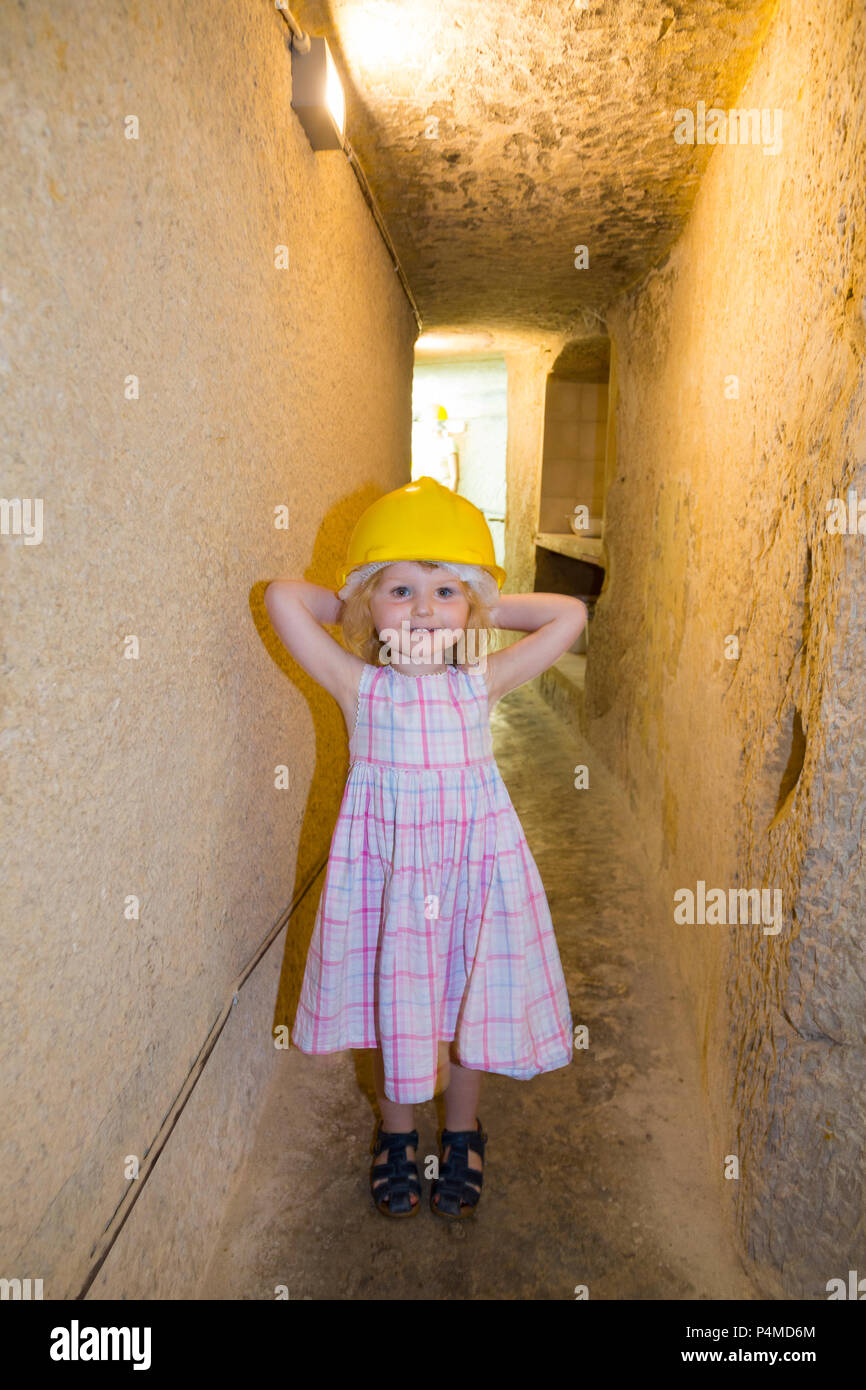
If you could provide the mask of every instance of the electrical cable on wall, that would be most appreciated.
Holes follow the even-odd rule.
[[[73,1297],[77,1302],[85,1299],[116,1242],[195,1088],[233,1009],[239,1004],[239,991],[277,937],[284,929],[327,865],[328,857],[326,853],[313,868],[295,895],[291,903],[267,934],[230,988],[226,1003],[212,1025],[180,1088],[161,1121],[156,1134],[144,1151],[142,1158],[149,1161],[141,1167],[137,1180],[127,1187],[91,1251],[92,1263],[80,1289]]]
[[[396,274],[413,313],[419,333],[423,333],[423,323],[419,309],[381,213],[363,169],[347,136],[342,135],[342,149],[346,156],[391,259]],[[308,53],[311,48],[311,38],[304,30],[283,0],[274,0],[275,6],[292,33],[291,48],[300,53]]]
[[[292,46],[302,53],[310,51],[310,40],[283,0],[275,0],[275,7],[283,16],[293,35]]]

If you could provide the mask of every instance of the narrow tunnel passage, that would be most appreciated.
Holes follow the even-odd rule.
[[[671,1348],[687,1302],[809,1302],[866,1299],[866,685],[863,678],[866,601],[866,7],[841,0],[228,0],[224,3],[23,0],[0,7],[2,438],[3,909],[0,1174],[0,1300],[160,1306],[302,1299],[579,1300],[619,1327],[622,1302],[670,1303]],[[426,1202],[443,1101],[419,1104],[423,1208],[411,1226],[383,1220],[368,1189],[376,1097],[371,1052],[305,1053],[283,1041],[299,1001],[329,841],[345,797],[346,736],[362,696],[333,673],[378,666],[377,642],[338,597],[355,528],[375,503],[434,473],[451,508],[479,511],[482,549],[461,533],[447,561],[499,590],[495,656],[517,648],[533,602],[563,639],[493,710],[496,754],[542,874],[565,974],[536,987],[531,1006],[512,1009],[513,920],[498,877],[496,983],[470,1024],[517,1073],[541,1037],[561,1065],[525,1081],[483,1074],[479,1110],[489,1137],[482,1204],[465,1225],[434,1221]],[[347,890],[356,937],[333,956],[368,1002],[378,903]],[[487,850],[466,855],[452,952],[470,959],[468,902],[488,893]],[[440,825],[489,828],[483,814],[433,813],[400,839],[436,868]],[[267,595],[294,593],[306,657],[281,638]],[[429,565],[436,524],[383,563]],[[465,757],[454,708],[454,768],[493,780],[489,757]],[[444,1027],[431,1013],[408,1036],[431,1061]],[[392,938],[441,941],[395,913]],[[555,1027],[526,1023],[540,997]],[[376,540],[350,568],[380,563]]]
[[[479,1114],[490,1137],[484,1164],[490,1175],[483,1220],[445,1225],[425,1206],[430,1183],[422,1180],[423,1209],[411,1227],[382,1221],[369,1200],[367,1177],[375,1107],[369,1051],[308,1058],[293,1050],[280,1054],[248,1163],[242,1171],[199,1296],[211,1299],[271,1298],[284,1285],[291,1299],[573,1299],[577,1285],[588,1286],[593,1299],[750,1299],[759,1297],[738,1258],[711,1172],[723,1169],[709,1152],[699,1053],[684,1000],[662,950],[665,914],[627,797],[601,768],[582,791],[574,787],[576,766],[596,763],[581,736],[534,689],[522,686],[499,703],[492,717],[496,755],[546,885],[576,1025],[588,1028],[588,1046],[576,1048],[573,1064],[525,1083],[488,1074],[483,1081]],[[440,1098],[415,1108],[422,1159],[436,1154],[442,1107]]]

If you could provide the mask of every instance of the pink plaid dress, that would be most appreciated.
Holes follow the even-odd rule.
[[[298,1049],[313,1054],[382,1045],[386,1097],[397,1103],[423,1102],[434,1095],[439,1040],[453,1040],[460,1065],[523,1079],[568,1065],[572,1056],[572,1020],[554,930],[540,875],[493,755],[484,676],[459,667],[418,678],[368,663],[361,674],[354,728],[349,742],[350,768],[335,828],[292,1035]]]

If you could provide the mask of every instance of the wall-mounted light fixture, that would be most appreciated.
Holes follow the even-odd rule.
[[[345,121],[345,99],[338,72],[325,39],[306,34],[283,0],[275,0],[275,7],[291,31],[292,75],[292,107],[296,111],[314,150],[343,149],[390,256],[414,315],[418,330],[422,332],[422,320],[410,286],[362,167],[344,131]]]
[[[325,37],[310,37],[309,52],[301,52],[292,44],[292,108],[296,111],[314,150],[342,149],[345,120],[345,104],[342,86]]]
[[[345,101],[341,81],[325,38],[307,35],[295,19],[283,0],[275,0],[275,6],[282,14],[292,32],[292,108],[296,111],[314,150],[342,149],[344,145]]]

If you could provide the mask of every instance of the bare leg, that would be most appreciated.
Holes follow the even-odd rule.
[[[452,1057],[450,1064],[450,1082],[445,1093],[446,1115],[446,1128],[455,1131],[476,1129],[477,1111],[481,1085],[481,1072],[461,1067]],[[481,1157],[470,1148],[468,1152],[468,1167],[482,1172],[483,1164]],[[450,1144],[443,1149],[443,1163],[447,1160],[450,1150]],[[462,1206],[469,1205],[463,1201]]]
[[[452,1059],[450,1065],[451,1073],[449,1086],[445,1092],[446,1116],[446,1127],[454,1131],[475,1130],[482,1074],[479,1070],[472,1070],[462,1067]],[[474,1156],[470,1150],[470,1159]]]
[[[380,1048],[376,1048],[374,1070],[376,1093],[382,1119],[382,1130],[393,1133],[403,1133],[412,1131],[414,1127],[413,1118],[414,1107],[410,1104],[398,1104],[387,1099],[384,1092],[385,1081],[384,1062]],[[384,1147],[374,1161],[378,1164],[388,1162],[388,1149]],[[416,1148],[407,1144],[406,1151],[407,1160],[412,1161],[416,1158]],[[413,1207],[418,1204],[418,1195],[410,1191],[410,1202]],[[374,1185],[374,1192],[378,1192],[379,1187],[385,1184],[386,1179],[379,1179]]]

